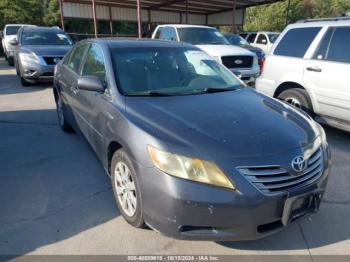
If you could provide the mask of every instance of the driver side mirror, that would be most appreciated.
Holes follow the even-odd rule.
[[[103,93],[105,90],[105,88],[101,80],[96,76],[81,76],[78,80],[77,87],[78,85],[78,89],[88,91],[92,91],[100,93]]]
[[[17,39],[13,39],[9,41],[10,44],[14,46],[17,46],[18,44],[18,43]]]

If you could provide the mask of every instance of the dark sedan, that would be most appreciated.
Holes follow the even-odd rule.
[[[248,42],[239,35],[237,34],[224,34],[226,38],[232,46],[233,45],[238,46],[249,50],[250,51],[254,53],[258,56],[259,65],[262,66],[263,62],[265,58],[265,53],[262,49],[255,47],[251,46]]]
[[[307,115],[283,103],[260,94],[250,88],[246,88],[230,71],[199,49],[191,45],[167,41],[98,39],[79,42],[57,66],[54,81],[54,93],[60,127],[65,131],[75,130],[86,138],[100,159],[111,180],[116,202],[123,217],[134,227],[147,226],[174,238],[225,240],[254,239],[269,235],[312,212],[317,211],[327,184],[329,172],[329,149],[323,129]]]
[[[20,77],[22,85],[26,86],[41,81],[53,81],[54,66],[60,61],[73,45],[73,43],[69,36],[62,30],[56,27],[44,27],[24,26],[18,30],[18,40],[15,40],[11,43],[16,46],[15,51],[15,64],[17,75]]]

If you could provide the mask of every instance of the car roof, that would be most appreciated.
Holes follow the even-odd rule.
[[[6,29],[6,27],[17,26],[32,26],[34,25],[24,24],[6,24],[5,27]]]
[[[104,43],[108,45],[112,48],[142,47],[175,47],[173,48],[180,47],[185,47],[194,49],[198,49],[198,48],[190,44],[182,42],[170,41],[161,40],[149,39],[127,38],[123,39],[124,38],[100,38],[96,39],[90,39],[84,40],[84,41],[96,43]]]
[[[350,17],[337,17],[333,18],[319,19],[301,20],[293,24],[289,25],[289,27],[296,28],[306,27],[323,26],[349,26],[350,24]]]
[[[49,31],[64,32],[63,30],[57,27],[50,27],[34,26],[24,26],[23,29],[23,31],[27,32],[38,31]]]
[[[165,26],[180,28],[205,28],[216,29],[213,27],[200,25],[196,25],[182,24],[162,24],[164,25],[159,25],[159,27],[167,27]]]

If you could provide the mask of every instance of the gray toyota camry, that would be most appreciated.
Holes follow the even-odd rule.
[[[56,67],[54,79],[54,95],[57,105],[58,120],[62,129],[68,132],[74,130],[86,138],[96,153],[110,177],[117,205],[125,220],[135,227],[147,226],[168,236],[184,239],[217,240],[242,240],[259,238],[269,235],[318,210],[326,186],[330,168],[330,154],[324,130],[306,114],[288,105],[258,93],[254,89],[245,87],[232,73],[198,48],[189,44],[148,40],[129,40],[99,39],[79,41]]]

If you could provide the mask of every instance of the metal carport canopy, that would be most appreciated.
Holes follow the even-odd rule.
[[[145,12],[148,12],[148,22],[150,22],[151,12],[161,12],[161,11],[178,14],[180,18],[178,23],[189,23],[189,15],[200,17],[205,21],[204,24],[208,24],[208,20],[212,17],[216,15],[217,19],[220,13],[230,13],[225,16],[230,20],[230,24],[234,27],[236,23],[236,10],[245,10],[245,8],[257,5],[273,3],[281,0],[209,0],[205,1],[201,0],[58,0],[60,4],[62,28],[64,25],[65,10],[70,11],[70,9],[89,5],[91,11],[91,15],[94,21],[95,29],[95,34],[97,37],[97,20],[100,19],[98,14],[102,11],[97,8],[102,6],[109,9],[109,17],[110,23],[113,19],[113,14],[112,9],[123,9],[128,10],[132,9],[137,11],[133,15],[133,21],[138,21],[138,29],[139,37],[141,37],[142,29],[141,24],[144,20]],[[72,5],[68,8],[63,7],[68,4]],[[151,21],[155,23],[160,21]],[[227,21],[222,24],[228,24]],[[243,20],[243,12],[241,16]]]

